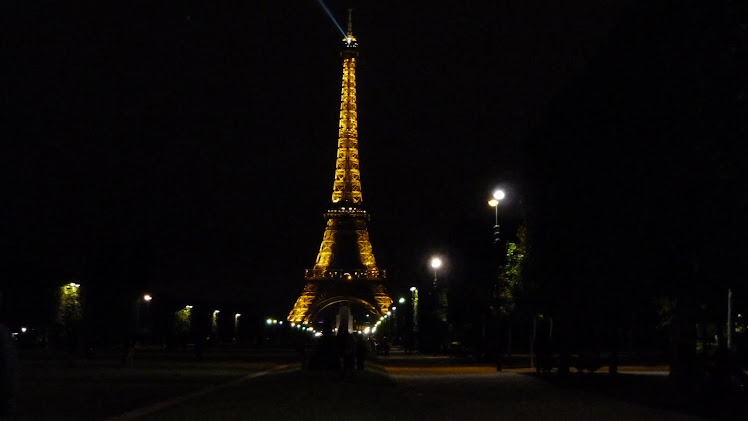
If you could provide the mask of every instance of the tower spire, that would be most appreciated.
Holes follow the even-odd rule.
[[[359,163],[357,126],[356,81],[356,62],[358,55],[356,38],[352,35],[352,9],[348,9],[348,33],[344,39],[341,53],[343,65],[337,156],[332,197],[333,204],[361,205],[362,200]]]
[[[350,7],[348,10],[347,33],[347,37],[353,37],[352,28],[352,10]]]

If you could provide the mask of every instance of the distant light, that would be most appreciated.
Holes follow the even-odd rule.
[[[376,332],[377,328],[376,326],[372,328],[371,331],[372,334]]]
[[[216,314],[220,312],[220,310],[214,310],[214,312],[212,313]]]
[[[416,291],[417,288],[415,287],[410,287],[410,290],[411,292]]]
[[[499,202],[498,200],[494,199],[490,199],[488,202],[489,206],[494,207],[498,206]]]
[[[291,325],[289,326],[294,327],[296,326],[294,322],[291,322]]]
[[[235,316],[235,318],[238,318],[242,315],[240,313],[236,313]]]
[[[21,327],[21,332],[25,333],[27,330],[27,328],[25,327]]]
[[[398,308],[394,306],[390,309],[393,311],[394,311]]]
[[[144,301],[146,301],[147,302],[152,300],[154,298],[149,294],[145,294],[143,297]]]
[[[272,319],[267,319],[266,322],[266,324],[270,325],[273,322]]]
[[[402,304],[405,303],[406,299],[404,297],[400,297],[398,301],[398,303]]]
[[[313,335],[316,337],[322,336],[322,332],[317,332]]]
[[[499,189],[498,189],[494,191],[493,194],[494,199],[499,200],[501,200],[505,198],[505,194],[503,190]]]
[[[193,307],[192,305],[188,305],[186,306],[185,307],[185,308],[190,309],[194,308]]]
[[[391,315],[391,311],[387,311],[386,315],[385,316],[385,317]]]
[[[439,257],[435,257],[431,259],[431,263],[430,263],[432,268],[436,269],[442,266],[442,261]]]
[[[277,322],[281,325],[283,324],[283,321],[281,321]]]
[[[369,334],[371,330],[371,328],[369,327],[365,327],[364,332],[365,334]]]

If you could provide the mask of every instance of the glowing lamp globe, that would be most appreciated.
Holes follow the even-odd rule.
[[[441,267],[442,263],[441,259],[437,257],[433,257],[431,261],[431,267],[435,269]]]

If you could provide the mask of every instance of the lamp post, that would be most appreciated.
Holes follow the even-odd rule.
[[[499,189],[495,189],[491,197],[488,201],[488,205],[495,209],[495,219],[493,229],[493,241],[498,247],[500,244],[500,226],[498,220],[498,210],[500,202],[506,196],[503,190]],[[498,344],[498,340],[500,333],[498,310],[497,309],[496,318],[496,324],[497,346],[496,355],[497,371],[501,371],[502,367],[501,362],[501,353]],[[483,333],[484,337],[484,344],[485,342],[485,326],[484,325]]]
[[[419,329],[418,328],[418,289],[414,286],[409,288],[412,294],[411,300],[412,298],[413,314],[413,333],[417,333]]]
[[[397,320],[398,313],[396,312],[397,308],[396,306],[391,306],[391,312],[388,311],[388,315],[390,315],[390,321],[391,319],[390,328],[390,335],[392,338],[393,345],[394,344],[399,341],[399,333],[398,329]]]
[[[433,287],[436,288],[437,286],[437,273],[438,269],[442,266],[442,260],[438,257],[433,257],[430,262],[431,267],[434,269],[434,276]]]
[[[241,316],[241,314],[240,313],[236,313],[234,316],[234,343],[236,343],[238,339],[238,331],[239,319]]]
[[[213,311],[212,316],[212,324],[211,328],[212,334],[212,339],[217,342],[218,340],[218,314],[221,311],[217,309]]]
[[[149,330],[149,305],[153,298],[149,293],[145,293],[136,300],[135,318],[135,332],[136,336],[140,334],[146,336]],[[145,341],[145,338],[142,339]]]
[[[498,208],[501,200],[504,200],[505,194],[502,189],[498,189],[493,192],[491,199],[488,202],[489,206],[494,207],[495,211],[495,223],[493,228],[494,234],[494,241],[497,245],[500,240],[500,229],[498,221]]]
[[[447,309],[448,305],[447,300],[447,292],[445,287],[437,288],[438,279],[437,278],[438,270],[443,264],[443,260],[439,257],[436,256],[431,258],[430,264],[434,271],[434,276],[432,298],[431,303],[433,306],[432,310],[433,312],[433,317],[440,322],[446,323],[447,319]]]

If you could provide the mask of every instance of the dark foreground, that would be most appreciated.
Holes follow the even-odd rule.
[[[46,357],[24,358],[14,420],[21,420],[307,420],[460,419],[543,420],[563,419],[576,420],[627,419],[645,420],[748,419],[744,405],[731,401],[698,403],[686,392],[674,396],[665,376],[655,371],[635,374],[622,373],[614,382],[603,373],[586,376],[574,376],[563,384],[554,376],[543,380],[525,369],[507,368],[498,374],[491,365],[471,365],[447,358],[395,355],[368,364],[365,370],[348,373],[300,370],[292,353],[284,351],[229,351],[207,353],[203,361],[195,361],[190,353],[170,354],[140,352],[131,366],[123,366],[116,355],[102,356],[94,360],[70,360]]]

